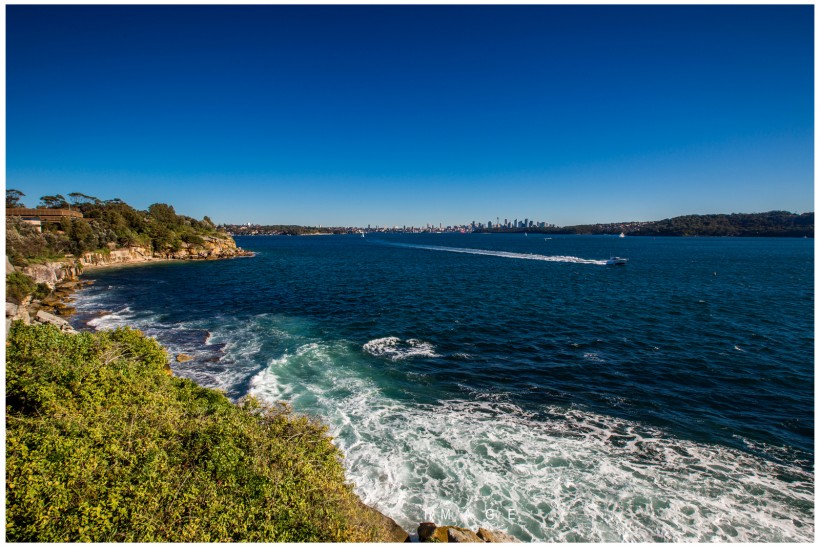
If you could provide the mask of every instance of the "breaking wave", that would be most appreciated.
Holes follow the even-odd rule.
[[[369,354],[378,357],[385,357],[395,361],[402,360],[413,357],[438,357],[434,347],[431,343],[415,339],[408,339],[404,341],[396,337],[387,337],[371,340],[363,345],[363,350]]]
[[[525,541],[768,541],[811,541],[814,535],[813,476],[796,466],[780,465],[734,449],[676,438],[659,429],[578,409],[551,407],[536,414],[504,400],[445,400],[433,405],[396,400],[361,372],[354,348],[343,342],[311,341],[273,360],[250,380],[249,392],[267,401],[290,401],[297,410],[322,416],[345,455],[346,468],[361,498],[410,529],[425,521],[474,527],[481,525],[502,529]],[[378,339],[378,348],[400,345],[399,339]]]

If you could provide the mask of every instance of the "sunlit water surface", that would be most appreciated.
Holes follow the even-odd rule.
[[[96,284],[78,294],[76,325],[100,329],[132,324],[155,337],[172,351],[194,355],[193,361],[171,364],[176,374],[225,391],[234,400],[249,393],[269,401],[284,401],[327,422],[361,498],[412,530],[420,521],[499,528],[527,541],[810,541],[814,539],[813,308],[813,240],[505,235],[374,235],[354,236],[237,238],[239,245],[257,252],[256,257],[226,261],[160,264],[89,272]],[[630,258],[627,266],[606,266],[604,260],[614,255]]]

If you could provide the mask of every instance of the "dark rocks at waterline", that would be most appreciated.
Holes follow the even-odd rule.
[[[438,526],[434,523],[426,522],[420,524],[417,530],[420,542],[457,543],[479,543],[483,542],[492,543],[520,543],[521,541],[501,531],[479,528],[477,533],[465,528],[454,526]]]
[[[410,542],[410,536],[401,526],[392,519],[379,511],[365,504],[360,499],[358,503],[361,509],[368,513],[377,522],[382,532],[379,536],[389,538],[385,542],[394,543],[399,543]]]
[[[522,541],[504,532],[497,530],[489,530],[479,527],[477,535],[485,542],[494,543],[517,543]]]
[[[438,527],[435,523],[425,522],[420,524],[417,530],[419,541],[424,542],[448,542],[447,537],[447,527]]]

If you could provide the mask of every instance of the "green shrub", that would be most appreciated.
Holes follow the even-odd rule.
[[[47,297],[52,293],[52,289],[48,285],[44,283],[37,283],[34,289],[33,294],[35,298],[41,300]]]
[[[34,293],[37,287],[32,279],[25,275],[19,272],[15,272],[6,275],[6,293],[7,297],[12,299],[19,303],[27,296]]]
[[[191,233],[186,233],[181,236],[182,241],[188,244],[199,246],[204,246],[205,242],[203,238],[195,234]]]
[[[9,332],[7,350],[6,541],[183,542],[270,541],[309,542],[388,540],[375,513],[361,504],[344,477],[340,453],[331,443],[323,426],[312,419],[296,416],[284,405],[267,406],[251,397],[234,406],[222,393],[170,375],[164,348],[138,331],[129,329],[71,335],[50,326],[26,326],[17,321]]]
[[[8,298],[19,303],[28,295],[34,295],[35,298],[42,299],[50,295],[52,291],[50,287],[44,283],[35,283],[31,278],[20,272],[14,272],[6,275],[6,294]]]

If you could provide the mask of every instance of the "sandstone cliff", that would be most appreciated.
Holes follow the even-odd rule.
[[[15,268],[6,257],[6,274],[18,271],[31,278],[34,283],[47,285],[53,292],[50,296],[41,300],[34,299],[30,296],[19,302],[7,302],[6,315],[6,324],[7,332],[11,321],[20,319],[25,323],[38,322],[55,324],[63,330],[71,330],[68,322],[56,315],[67,316],[72,314],[74,309],[67,305],[70,295],[81,283],[76,282],[85,269],[127,264],[143,263],[158,260],[209,260],[248,256],[254,254],[237,247],[235,241],[230,237],[203,236],[201,244],[182,243],[180,248],[175,251],[156,252],[144,247],[131,247],[107,250],[103,252],[87,252],[76,258],[69,256],[60,261],[54,261]]]
[[[204,236],[202,245],[196,244],[181,243],[181,247],[177,250],[156,251],[143,247],[130,247],[112,250],[105,252],[91,252],[83,254],[78,260],[83,267],[90,267],[131,263],[138,263],[161,259],[194,260],[231,258],[239,256],[249,256],[253,254],[237,247],[235,241],[229,237]]]
[[[29,277],[36,283],[44,283],[52,289],[60,282],[74,280],[82,273],[82,266],[77,264],[76,261],[68,259],[64,261],[56,261],[15,268],[19,271]]]

